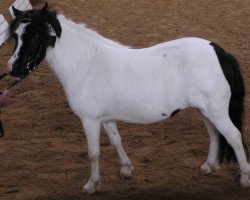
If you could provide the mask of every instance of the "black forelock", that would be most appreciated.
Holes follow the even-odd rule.
[[[23,11],[18,14],[19,15],[15,16],[15,18],[10,24],[10,33],[13,34],[18,28],[21,23],[25,23],[37,21],[36,18],[39,18],[40,15],[41,17],[40,10],[35,10],[35,9],[33,10]]]

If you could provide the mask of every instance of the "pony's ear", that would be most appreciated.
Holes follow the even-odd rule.
[[[12,5],[12,9],[15,17],[20,16],[22,13],[23,12],[17,9],[13,6]]]
[[[48,1],[46,1],[44,6],[42,10],[44,11],[48,11],[49,10],[49,6],[47,2]]]

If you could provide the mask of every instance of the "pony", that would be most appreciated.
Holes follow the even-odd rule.
[[[111,144],[115,147],[121,163],[120,174],[126,177],[130,177],[133,169],[132,163],[123,148],[120,135],[116,125],[117,121],[132,123],[154,123],[169,118],[182,109],[189,107],[195,107],[200,111],[210,137],[210,142],[208,156],[206,161],[200,168],[205,173],[210,173],[214,170],[219,169],[219,162],[223,161],[225,157],[229,160],[238,160],[241,175],[240,182],[245,187],[250,186],[250,166],[248,162],[248,152],[241,133],[243,132],[244,100],[245,88],[239,65],[236,59],[213,42],[198,38],[184,38],[162,43],[148,48],[134,49],[105,38],[82,24],[76,24],[61,14],[57,14],[54,10],[50,10],[47,2],[42,9],[36,9],[25,11],[20,11],[13,7],[15,18],[11,25],[10,30],[16,42],[13,54],[8,62],[9,74],[15,78],[21,80],[28,76],[44,59],[56,75],[63,87],[70,107],[81,120],[86,136],[88,144],[88,152],[91,168],[89,180],[83,187],[84,192],[91,194],[95,192],[100,183],[99,162],[100,149],[99,144],[100,128],[103,126],[110,140]]]

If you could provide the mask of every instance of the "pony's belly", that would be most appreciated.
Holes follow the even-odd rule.
[[[145,111],[129,112],[117,113],[112,115],[108,115],[103,117],[103,121],[120,121],[128,123],[138,123],[145,124],[158,122],[169,118],[170,117],[171,117],[178,112],[181,108],[177,108],[166,111],[153,111],[149,112]]]

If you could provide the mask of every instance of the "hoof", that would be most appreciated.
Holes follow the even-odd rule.
[[[243,188],[245,188],[250,187],[250,183],[249,176],[245,174],[243,175],[241,175],[241,179],[240,182]]]
[[[125,180],[130,180],[132,178],[132,174],[127,175],[129,174],[120,173],[120,177],[119,175],[120,179]]]
[[[219,165],[217,163],[213,164],[208,164],[208,162],[205,162],[201,167],[201,171],[205,174],[210,174],[213,170],[217,170],[220,169]]]
[[[89,195],[93,194],[97,189],[99,186],[100,188],[100,181],[92,182],[94,181],[88,181],[88,183],[83,186],[83,193]]]
[[[133,166],[131,165],[133,164],[129,164],[127,165],[123,165],[121,168],[120,173],[120,177],[123,179],[130,179],[132,176],[132,170],[134,170]]]

